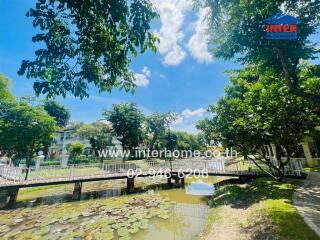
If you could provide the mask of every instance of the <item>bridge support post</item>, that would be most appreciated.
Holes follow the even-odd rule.
[[[180,178],[176,175],[175,177],[174,175],[175,184],[178,185],[180,181]]]
[[[76,182],[74,186],[73,194],[72,199],[75,200],[80,200],[81,198],[82,186],[82,182]]]
[[[0,208],[2,208],[6,207],[7,203],[8,194],[8,190],[0,190]]]
[[[253,178],[249,176],[239,176],[239,180],[241,184],[245,183],[251,180]]]
[[[183,177],[179,180],[181,180],[181,184],[184,188],[185,184],[185,178]]]
[[[167,183],[168,187],[172,186],[171,176],[168,176],[167,174]]]
[[[8,202],[7,207],[11,208],[12,207],[14,206],[17,200],[18,192],[19,192],[19,188],[16,188],[8,190],[9,201]]]
[[[135,192],[134,182],[134,178],[129,178],[128,176],[127,181],[127,193],[130,194]]]
[[[170,179],[169,177],[167,178],[168,184],[170,187],[172,184],[172,179],[174,180],[175,184],[175,185],[179,185],[180,183],[183,187],[185,185],[185,181],[184,177],[181,177],[177,174],[171,174],[171,175]]]

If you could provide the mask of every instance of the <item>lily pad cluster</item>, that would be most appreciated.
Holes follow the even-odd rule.
[[[120,198],[116,198],[93,200],[78,202],[64,203],[20,209],[8,211],[0,211],[0,239],[53,239],[98,240],[98,239],[109,240],[113,239],[126,240],[131,239],[137,232],[145,230],[149,228],[149,222],[154,218],[168,219],[170,215],[172,204],[168,199],[155,194],[150,195],[146,194],[132,196],[128,196]]]

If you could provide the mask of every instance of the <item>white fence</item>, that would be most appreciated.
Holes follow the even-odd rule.
[[[0,177],[15,182],[38,182],[66,180],[81,179],[85,179],[103,177],[114,175],[123,175],[127,176],[129,169],[131,174],[136,172],[143,173],[148,173],[160,170],[165,170],[181,172],[195,172],[196,169],[200,171],[204,170],[212,174],[232,174],[236,175],[251,174],[255,174],[257,175],[263,172],[254,165],[254,164],[247,161],[221,160],[188,160],[169,161],[157,162],[159,161],[144,161],[143,166],[133,162],[92,164],[84,165],[70,165],[64,168],[57,166],[47,166],[38,168],[32,167],[28,168],[24,167],[17,167],[4,165],[0,165]],[[296,159],[292,159],[289,164],[285,166],[285,175],[298,176],[301,176],[302,166],[301,161]]]

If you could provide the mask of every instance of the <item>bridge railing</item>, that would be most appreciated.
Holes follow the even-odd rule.
[[[17,181],[22,180],[22,178],[21,177],[26,170],[26,168],[16,167],[15,166],[1,165],[0,168],[0,177],[1,177],[8,180]]]
[[[96,177],[101,176],[101,177],[112,174],[126,173],[130,169],[136,170],[137,166],[133,163],[116,163],[112,164],[102,164],[68,165],[67,167],[53,166],[44,166],[39,168],[33,167],[25,168],[27,167],[0,166],[0,177],[9,180],[16,182],[20,182],[24,181],[33,182],[49,180],[70,180],[78,178],[85,178]]]
[[[125,162],[125,163],[106,164],[103,164],[103,170],[107,173],[126,173],[130,170],[136,171],[139,167],[134,163],[129,162]]]
[[[14,182],[21,182],[25,181],[29,182],[61,180],[71,180],[79,178],[85,179],[88,178],[103,177],[118,174],[126,175],[130,169],[131,174],[135,172],[143,173],[147,173],[152,169],[157,171],[158,169],[166,170],[190,172],[197,170],[201,171],[205,169],[208,173],[225,174],[231,174],[238,175],[247,174],[256,175],[264,173],[259,169],[250,161],[235,161],[222,159],[220,160],[187,160],[170,161],[146,161],[143,167],[133,162],[115,163],[88,164],[86,165],[70,165],[63,168],[59,166],[47,166],[38,168],[34,167],[17,167],[2,165],[0,167],[0,175],[1,177]],[[285,168],[286,175],[295,176],[300,176],[302,168],[301,161],[292,159],[289,164]]]

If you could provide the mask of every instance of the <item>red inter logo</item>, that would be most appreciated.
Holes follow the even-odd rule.
[[[281,12],[278,12],[278,13],[264,21],[266,25],[265,32],[266,30],[266,39],[273,40],[293,40],[297,39],[297,26],[299,23],[299,19],[298,21],[295,17],[288,15],[287,15]]]
[[[297,31],[297,25],[295,24],[291,25],[287,24],[267,24],[266,27],[266,31],[269,33],[278,33],[276,32],[282,33],[280,32],[289,33],[296,33]]]

